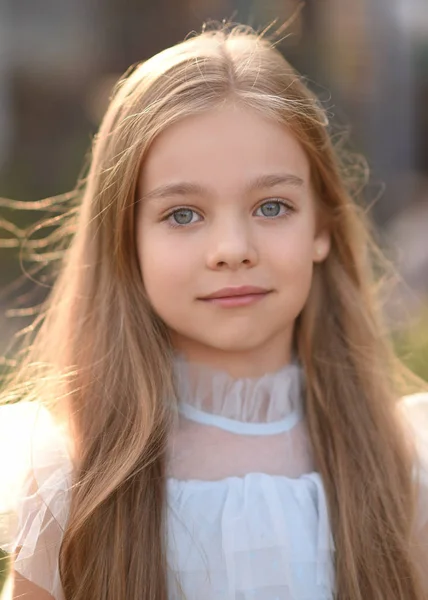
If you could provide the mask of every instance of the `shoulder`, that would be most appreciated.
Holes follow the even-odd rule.
[[[400,404],[406,412],[414,413],[419,411],[427,410],[428,402],[428,392],[421,392],[413,394],[404,396],[400,399]]]
[[[411,441],[415,448],[419,461],[424,464],[428,474],[428,392],[423,392],[405,396],[400,399],[398,406],[406,431],[409,436]]]
[[[411,432],[416,435],[416,442],[428,442],[428,392],[422,392],[402,397],[399,402],[398,406],[405,423],[409,427]]]
[[[414,452],[414,467],[413,472],[414,480],[418,483],[420,510],[421,512],[422,508],[425,515],[424,520],[428,523],[428,416],[428,393],[424,392],[403,397],[399,404],[404,421],[405,428]]]
[[[2,413],[1,427],[10,442],[7,447],[17,447],[16,458],[12,462],[13,452],[9,458],[13,465],[6,465],[10,474],[2,480],[2,487],[7,480],[9,487],[9,493],[3,502],[9,515],[10,527],[7,540],[2,540],[2,548],[14,555],[13,568],[23,577],[55,596],[58,576],[56,565],[60,545],[68,517],[70,496],[72,481],[72,464],[69,442],[64,432],[56,425],[47,409],[39,405],[34,406],[26,404],[3,407],[11,409]],[[19,475],[14,474],[14,467]]]
[[[1,507],[3,511],[13,511],[21,500],[24,490],[33,492],[37,489],[43,490],[50,480],[59,480],[61,473],[63,478],[72,472],[71,446],[65,430],[56,425],[49,411],[41,403],[31,402],[22,402],[15,404],[0,407],[0,436],[3,448],[8,448],[10,452],[2,452],[0,456],[0,465],[2,476],[0,483],[0,491]]]

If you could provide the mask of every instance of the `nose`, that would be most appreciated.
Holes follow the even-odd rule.
[[[258,258],[258,254],[254,240],[249,227],[243,224],[223,222],[212,234],[207,255],[207,266],[212,270],[227,269],[236,270],[242,268],[250,268],[257,264]]]

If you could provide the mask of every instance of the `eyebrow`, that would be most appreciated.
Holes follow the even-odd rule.
[[[175,196],[202,195],[208,195],[211,191],[197,183],[189,182],[178,182],[160,186],[143,195],[142,200],[157,199]],[[298,188],[304,187],[305,183],[301,177],[293,174],[284,173],[282,174],[269,174],[259,176],[249,182],[245,187],[245,192],[249,192],[262,189],[271,188],[280,185],[286,185]]]

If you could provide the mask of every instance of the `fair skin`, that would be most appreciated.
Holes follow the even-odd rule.
[[[15,571],[12,574],[13,585],[12,600],[21,600],[24,598],[28,600],[54,600],[54,597],[45,590],[36,585]]]
[[[138,186],[139,201],[136,219],[137,251],[146,292],[154,309],[169,328],[174,346],[191,360],[205,363],[238,377],[257,376],[274,371],[291,361],[294,323],[305,303],[310,289],[314,263],[324,260],[328,253],[330,244],[329,234],[317,222],[314,195],[311,187],[309,162],[303,149],[286,127],[263,117],[253,110],[237,105],[228,104],[215,110],[185,118],[169,127],[156,138],[144,162]],[[256,301],[240,306],[226,306],[200,299],[207,295],[229,286],[257,286],[269,291]]]

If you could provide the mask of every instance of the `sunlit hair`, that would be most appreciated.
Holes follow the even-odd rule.
[[[306,375],[306,412],[317,467],[325,484],[334,541],[337,597],[341,600],[423,600],[416,563],[409,551],[415,504],[415,487],[412,481],[412,449],[402,429],[397,406],[401,393],[395,377],[401,371],[379,320],[373,264],[374,253],[363,211],[357,207],[345,169],[332,145],[326,113],[302,80],[271,43],[247,28],[233,27],[207,31],[169,49],[136,66],[117,83],[93,146],[91,164],[76,206],[65,226],[74,228],[57,280],[49,297],[33,343],[7,394],[42,401],[63,418],[68,415],[75,444],[75,478],[69,519],[60,552],[60,569],[66,600],[167,599],[165,528],[165,449],[174,411],[168,401],[174,398],[170,344],[166,327],[154,314],[144,288],[136,253],[135,220],[138,175],[152,141],[175,121],[231,103],[250,108],[288,128],[304,148],[309,161],[319,216],[331,232],[332,248],[325,262],[315,265],[309,299],[296,323],[294,343]]]

